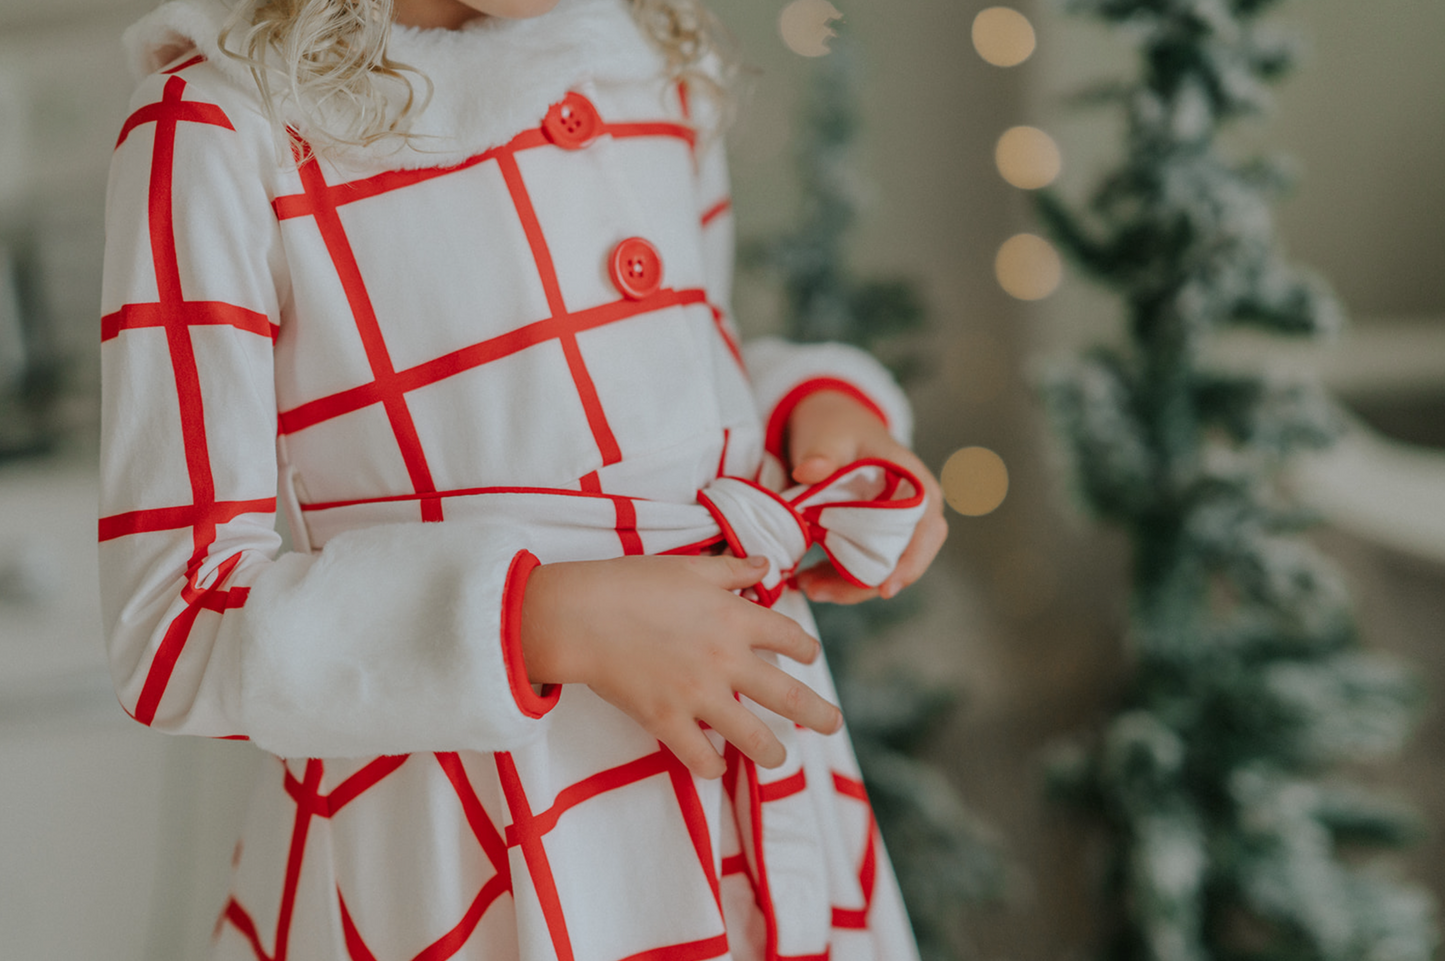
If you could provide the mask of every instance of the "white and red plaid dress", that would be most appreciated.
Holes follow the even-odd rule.
[[[685,94],[669,82],[622,0],[568,0],[535,21],[484,21],[457,32],[396,30],[391,54],[436,84],[416,141],[294,161],[278,143],[247,69],[216,50],[225,7],[217,0],[167,3],[127,35],[143,79],[116,147],[109,193],[103,315],[104,441],[100,533],[105,617],[117,694],[136,721],[169,732],[249,740],[277,757],[256,784],[213,957],[259,961],[814,959],[908,961],[916,952],[845,734],[823,737],[761,711],[790,748],[782,769],[761,770],[730,749],[727,777],[701,781],[632,721],[580,685],[534,693],[521,662],[516,624],[527,573],[538,562],[708,549],[742,538],[700,505],[700,490],[784,485],[777,451],[790,409],[815,388],[848,389],[875,406],[899,436],[907,435],[908,407],[883,370],[851,348],[735,343],[729,309],[731,228],[722,151],[697,135]],[[774,606],[813,629],[805,602],[785,588]],[[826,667],[782,665],[831,698]],[[276,511],[288,516],[295,549],[281,553]]]

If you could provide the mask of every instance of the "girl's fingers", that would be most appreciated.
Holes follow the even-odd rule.
[[[759,661],[748,677],[737,683],[737,690],[758,704],[794,722],[823,734],[832,734],[842,726],[842,716],[839,709],[824,699],[805,684],[772,665]]]
[[[890,598],[915,581],[925,572],[941,548],[947,537],[949,527],[941,514],[929,513],[920,522],[912,539],[901,557],[894,571],[881,586],[880,592],[883,597]]]
[[[857,459],[859,455],[859,446],[855,435],[846,431],[821,430],[812,435],[802,434],[791,439],[789,462],[793,465],[792,476],[795,482],[809,484],[822,481],[839,468]]]
[[[793,479],[799,483],[815,483],[824,479],[834,471],[860,457],[860,442],[870,431],[882,427],[875,416],[851,396],[836,391],[824,390],[805,398],[795,409],[788,425],[787,451]]]
[[[795,465],[800,465],[811,458],[823,458],[836,463],[847,463],[854,459],[858,446],[857,439],[850,430],[835,428],[830,423],[812,431],[801,425],[795,425],[789,436],[789,460]]]
[[[702,718],[712,729],[758,764],[766,768],[777,768],[786,760],[786,750],[763,721],[736,701],[730,701],[715,715]]]
[[[876,589],[861,588],[847,581],[837,573],[831,562],[826,562],[799,572],[796,578],[799,586],[811,601],[850,605],[878,597],[880,592]]]
[[[850,461],[840,461],[828,456],[817,454],[812,454],[804,457],[792,471],[792,478],[796,483],[805,484],[813,484],[826,479],[843,464]]]
[[[766,558],[760,557],[739,558],[729,555],[714,557],[698,557],[687,559],[705,580],[722,589],[729,591],[739,590],[756,585],[767,573],[769,564]]]
[[[750,646],[755,649],[768,650],[785,656],[800,663],[809,664],[815,660],[820,650],[819,642],[789,617],[766,609],[754,606],[750,612],[758,619],[758,626],[751,631],[752,637]]]
[[[669,724],[652,732],[690,771],[699,776],[708,779],[717,779],[725,773],[726,763],[700,728],[690,719],[673,724]]]

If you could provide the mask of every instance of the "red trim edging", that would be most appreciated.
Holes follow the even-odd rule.
[[[504,584],[501,617],[501,633],[502,651],[510,689],[518,707],[528,718],[539,719],[552,710],[560,699],[561,685],[544,685],[540,695],[534,691],[526,670],[521,641],[521,621],[526,582],[532,572],[540,565],[540,561],[529,551],[523,550],[515,554]]]
[[[841,392],[855,399],[876,416],[887,426],[891,426],[887,416],[879,404],[857,386],[841,379],[830,377],[817,377],[802,382],[791,389],[777,404],[769,417],[766,432],[765,449],[786,464],[788,460],[783,449],[783,441],[791,415],[796,407],[805,399],[815,393],[828,390]]]

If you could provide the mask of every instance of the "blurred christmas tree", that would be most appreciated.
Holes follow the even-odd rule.
[[[1431,899],[1419,889],[1391,879],[1370,850],[1406,842],[1417,832],[1409,811],[1346,782],[1342,767],[1395,752],[1409,732],[1419,697],[1410,676],[1398,663],[1360,649],[1347,598],[1337,576],[1300,536],[1306,521],[1277,480],[1290,453],[1331,443],[1336,424],[1327,400],[1311,387],[1211,367],[1202,356],[1205,345],[1227,328],[1252,327],[1281,335],[1314,336],[1339,324],[1339,309],[1322,285],[1283,262],[1268,205],[1284,181],[1278,164],[1233,161],[1216,144],[1222,127],[1263,107],[1266,86],[1291,65],[1292,47],[1259,21],[1271,0],[1071,0],[1070,8],[1105,21],[1139,47],[1140,77],[1093,97],[1118,103],[1128,120],[1125,156],[1081,210],[1046,192],[1039,208],[1056,238],[1083,268],[1122,297],[1128,322],[1121,346],[1096,348],[1050,382],[1047,397],[1072,453],[1083,498],[1101,518],[1125,529],[1133,544],[1132,676],[1122,711],[1107,724],[1095,749],[1064,752],[1053,769],[1059,785],[1104,816],[1115,845],[1109,891],[1117,911],[1108,956],[1123,961],[1427,961],[1437,944]]]
[[[925,743],[957,706],[954,692],[906,672],[880,676],[862,669],[858,654],[882,629],[915,614],[914,594],[901,599],[850,606],[818,605],[815,612],[871,800],[902,889],[925,961],[951,961],[965,954],[961,941],[963,911],[969,906],[1000,896],[1004,873],[1002,856],[990,830],[970,811],[944,773],[922,757]],[[802,205],[798,228],[786,237],[744,245],[743,266],[775,274],[786,302],[784,335],[796,341],[840,341],[871,349],[895,347],[899,336],[924,326],[924,307],[912,281],[857,279],[848,267],[843,242],[857,218],[860,177],[853,150],[859,127],[857,108],[857,50],[844,29],[829,55],[818,61],[802,121],[797,156]],[[895,353],[886,360],[905,379],[920,368],[915,357]]]
[[[55,345],[37,283],[39,268],[35,246],[16,236],[0,236],[0,462],[38,456],[51,452],[60,438],[62,427],[55,413],[74,362],[63,359]]]

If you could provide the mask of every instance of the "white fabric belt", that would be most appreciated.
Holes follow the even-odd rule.
[[[844,578],[858,586],[877,587],[895,567],[925,507],[922,486],[914,475],[891,462],[870,458],[849,464],[818,484],[797,486],[778,493],[750,480],[728,476],[717,478],[697,493],[697,503],[685,504],[556,489],[486,488],[441,495],[447,522],[476,523],[487,527],[478,536],[508,538],[546,563],[607,558],[627,554],[693,553],[722,541],[737,557],[764,556],[771,562],[767,576],[746,596],[772,607],[809,548],[818,544]],[[415,498],[302,506],[310,547],[315,550],[346,530],[417,519]]]
[[[891,462],[873,459],[854,462],[818,484],[797,486],[779,494],[748,480],[723,476],[698,493],[699,504],[709,510],[733,554],[740,557],[763,556],[770,560],[770,568],[760,585],[746,593],[767,607],[773,605],[810,547],[817,544],[827,555],[840,575],[858,587],[877,588],[895,568],[925,508],[922,487],[914,476]]]

